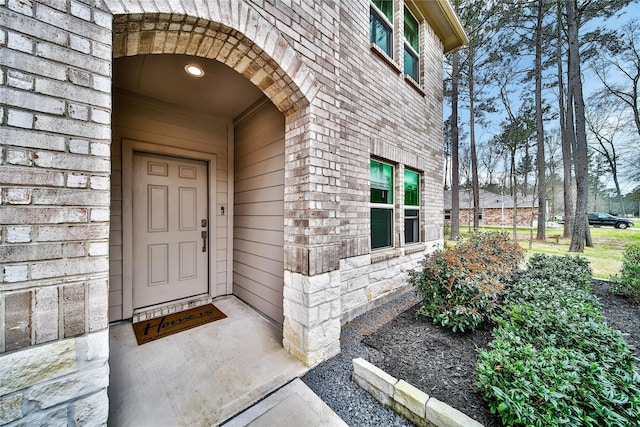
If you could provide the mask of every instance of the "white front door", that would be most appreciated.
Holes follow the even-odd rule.
[[[133,161],[133,237],[133,309],[140,308],[201,294],[208,293],[208,211],[207,164],[201,161],[134,152]]]

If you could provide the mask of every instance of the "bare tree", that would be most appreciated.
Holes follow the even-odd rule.
[[[624,129],[626,122],[624,111],[617,110],[615,102],[590,102],[591,107],[586,110],[586,123],[589,131],[592,136],[591,148],[601,156],[606,162],[608,171],[612,176],[614,182],[616,195],[621,212],[625,215],[625,210],[622,198],[618,175],[619,167],[618,169],[619,153],[616,148],[617,144],[617,139],[622,129]]]
[[[473,190],[473,224],[475,229],[479,227],[479,186],[476,129],[476,125],[482,123],[485,112],[493,110],[493,99],[488,93],[494,82],[491,68],[486,66],[494,61],[496,49],[491,46],[497,41],[495,36],[499,28],[497,24],[498,14],[498,4],[494,2],[487,2],[483,0],[464,0],[459,2],[459,16],[469,35],[469,45],[460,50],[461,58],[460,65],[462,86],[466,92],[466,97],[469,115],[469,139],[471,167],[471,182]]]
[[[609,172],[606,164],[606,160],[590,147],[589,148],[589,171],[588,182],[590,189],[589,193],[592,199],[588,202],[588,210],[593,211],[601,211],[604,199],[608,197],[606,189],[602,182],[604,178]]]
[[[604,86],[604,91],[614,96],[630,109],[632,113],[640,143],[640,100],[639,96],[640,90],[640,21],[633,20],[616,32],[605,34],[601,43],[603,48],[600,55],[596,56],[590,66]]]
[[[480,147],[479,154],[479,159],[481,163],[486,174],[486,179],[484,183],[484,188],[492,188],[497,184],[494,181],[497,168],[501,159],[497,151],[489,142],[489,144],[485,144]]]
[[[472,187],[471,155],[471,150],[469,145],[461,145],[458,151],[459,157],[459,161],[460,183],[463,187]]]
[[[559,132],[546,136],[545,139],[545,143],[546,147],[545,152],[547,157],[546,161],[547,173],[547,200],[549,200],[551,207],[550,211],[555,214],[557,211],[557,202],[556,198],[558,189],[556,188],[561,180],[559,170],[560,168],[561,158],[562,138]]]
[[[509,183],[514,205],[513,221],[512,225],[513,229],[513,238],[516,239],[517,229],[517,193],[518,193],[516,160],[518,151],[528,144],[534,131],[531,119],[531,111],[528,105],[523,105],[516,116],[512,111],[509,98],[506,93],[505,88],[501,86],[501,99],[506,110],[508,119],[502,123],[502,129],[500,134],[494,138],[492,142],[495,146],[500,148],[503,154],[507,157],[509,166]]]

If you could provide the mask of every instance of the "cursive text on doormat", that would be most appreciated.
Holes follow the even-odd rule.
[[[177,313],[170,314],[159,318],[150,319],[133,324],[134,334],[139,345],[183,331],[215,321],[226,317],[227,316],[211,303],[206,305],[201,306]]]

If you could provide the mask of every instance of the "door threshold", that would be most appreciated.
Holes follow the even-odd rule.
[[[134,310],[132,318],[132,323],[136,323],[160,317],[198,307],[212,302],[212,297],[208,294],[204,294],[191,297],[137,309]]]

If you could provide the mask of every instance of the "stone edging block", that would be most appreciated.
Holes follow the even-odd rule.
[[[398,380],[377,367],[361,358],[353,359],[353,380],[359,385],[373,396],[380,402],[387,406],[391,406],[392,402],[391,398],[394,394],[394,390]]]
[[[483,427],[480,423],[448,405],[430,396],[403,380],[398,380],[377,367],[361,358],[353,359],[353,380],[381,403],[392,408],[415,423],[422,426],[451,427]]]
[[[425,418],[425,415],[427,403],[430,399],[427,394],[403,380],[399,380],[395,387],[395,392],[393,396],[393,400],[421,418]]]

